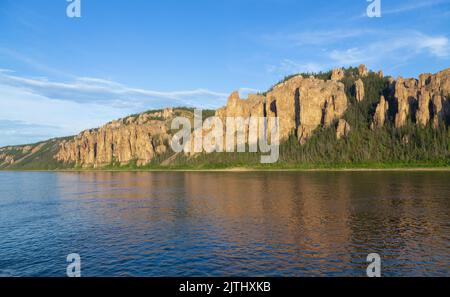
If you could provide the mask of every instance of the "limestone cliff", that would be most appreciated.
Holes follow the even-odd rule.
[[[340,119],[338,122],[336,129],[336,138],[339,139],[344,138],[342,137],[347,137],[351,131],[351,128],[349,124],[344,119]]]
[[[395,99],[398,107],[395,119],[395,127],[399,128],[404,126],[409,118],[415,119],[418,125],[424,126],[431,122],[436,125],[441,121],[448,121],[449,109],[450,81],[450,68],[434,74],[421,74],[418,79],[411,78],[407,79],[399,77],[395,83]]]
[[[337,68],[332,70],[331,79],[332,80],[338,81],[344,78],[345,77],[345,73],[344,69],[340,68]]]
[[[312,77],[305,78],[299,75],[277,85],[271,90],[264,95],[250,95],[247,100],[240,99],[238,93],[234,92],[229,98],[227,106],[218,110],[216,115],[222,118],[227,116],[232,117],[237,116],[248,117],[252,116],[279,117],[279,125],[280,141],[286,140],[291,134],[295,134],[301,143],[304,143],[316,128],[320,126],[327,127],[332,124],[335,119],[339,119],[347,109],[347,98],[345,94],[344,87],[342,83],[332,80],[323,80]],[[267,126],[267,132],[271,130],[271,126]]]
[[[379,128],[383,127],[386,121],[389,108],[389,104],[386,100],[384,96],[380,96],[380,101],[377,106],[375,112],[373,120],[371,127],[372,129]]]
[[[359,102],[363,101],[365,97],[365,92],[363,80],[359,79],[355,82],[354,90],[355,88],[355,95],[358,102]]]
[[[141,114],[114,121],[97,129],[84,131],[74,138],[69,140],[65,140],[60,143],[60,149],[55,158],[59,161],[66,163],[72,162],[81,167],[100,167],[111,164],[125,165],[135,161],[137,166],[141,166],[149,164],[156,156],[164,154],[169,148],[170,135],[169,131],[170,127],[170,119],[172,119],[174,113],[173,109],[165,109],[167,110]]]

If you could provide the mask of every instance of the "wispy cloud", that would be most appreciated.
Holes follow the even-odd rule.
[[[56,126],[42,125],[28,123],[24,121],[18,121],[0,120],[0,147],[16,144],[33,143],[45,139],[53,138],[60,128]]]
[[[73,77],[73,75],[67,73],[54,68],[42,63],[30,56],[24,54],[14,49],[11,49],[7,47],[0,47],[0,55],[9,57],[11,59],[18,61],[31,67],[39,71],[55,75],[62,77]]]
[[[449,38],[445,36],[433,36],[414,31],[404,31],[400,34],[396,33],[383,34],[381,38],[360,46],[340,50],[340,49],[333,50],[329,53],[329,57],[339,65],[354,65],[358,63],[377,63],[384,60],[390,60],[398,63],[406,61],[418,55],[424,53],[442,59],[446,59],[450,57],[450,45]]]
[[[317,72],[327,70],[330,64],[310,62],[297,62],[291,59],[284,59],[277,65],[267,65],[266,68],[269,73],[277,73],[283,75],[287,75],[295,73],[304,73]]]
[[[303,39],[309,41],[309,47],[304,43],[298,45],[298,50],[305,53],[309,58],[305,59],[284,58],[277,64],[268,65],[266,68],[267,72],[283,75],[291,74],[301,72],[315,72],[328,70],[335,67],[350,66],[354,66],[363,63],[373,67],[383,68],[386,70],[392,69],[396,65],[407,63],[418,57],[426,57],[435,59],[439,61],[448,61],[450,58],[450,39],[445,35],[432,35],[423,33],[418,31],[408,30],[384,31],[386,30],[366,30],[362,29],[353,31],[340,37],[333,37],[330,42],[326,42],[327,36],[327,32],[322,33],[318,32],[318,39],[307,38]],[[310,32],[296,34],[298,36],[309,36]],[[348,38],[348,41],[343,43],[337,43],[338,40],[343,40]],[[351,38],[348,36],[359,36],[356,38]]]
[[[130,87],[117,82],[97,78],[85,77],[80,77],[70,82],[59,82],[51,81],[46,78],[33,78],[18,76],[10,72],[4,71],[0,73],[0,83],[30,90],[32,93],[41,95],[51,99],[64,100],[78,102],[82,102],[99,103],[112,106],[121,107],[127,106],[130,108],[157,108],[169,106],[190,106],[217,107],[226,102],[227,94],[203,89],[164,92],[139,88]]]
[[[225,104],[228,94],[202,89],[166,92],[130,87],[120,83],[99,78],[81,77],[68,82],[59,82],[50,80],[46,78],[35,78],[20,76],[10,70],[0,68],[0,146],[34,142],[54,137],[58,137],[76,134],[85,129],[97,127],[111,120],[134,113],[156,108],[172,106],[183,106],[216,108]]]

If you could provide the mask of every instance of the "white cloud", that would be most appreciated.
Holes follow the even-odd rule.
[[[10,73],[0,72],[0,83],[26,89],[35,94],[38,94],[49,98],[77,102],[94,102],[112,106],[127,106],[137,109],[142,108],[147,109],[171,106],[198,106],[211,108],[220,106],[226,102],[226,98],[228,94],[212,91],[205,89],[197,89],[193,90],[164,92],[131,87],[112,81],[97,78],[85,77],[76,78],[73,82],[58,82],[50,81],[45,78],[29,78],[17,76]]]
[[[82,103],[53,99],[33,93],[26,89],[8,85],[0,84],[0,121],[3,121],[0,145],[27,143],[54,137],[64,136],[76,134],[85,129],[96,127],[113,119],[132,112],[128,109],[121,109],[93,103]],[[21,125],[13,124],[15,123],[22,123]]]
[[[266,71],[270,74],[281,76],[304,72],[313,72],[326,71],[336,67],[356,66],[362,63],[373,69],[393,70],[400,65],[406,65],[414,62],[414,59],[433,59],[437,61],[448,61],[450,57],[450,39],[444,35],[426,34],[420,31],[408,30],[368,30],[360,29],[343,36],[342,39],[349,39],[345,42],[337,42],[338,38],[331,38],[330,42],[326,43],[328,33],[313,32],[319,36],[316,40],[306,38],[310,43],[309,47],[303,43],[296,48],[295,56],[307,56],[308,60],[300,58],[285,58],[276,64],[266,65]],[[309,32],[291,35],[304,36],[309,36]],[[359,36],[356,38],[348,38],[348,36]],[[361,33],[360,37],[357,32]]]
[[[78,78],[71,82],[59,82],[51,81],[46,78],[36,78],[22,77],[9,70],[0,70],[0,121],[4,121],[0,128],[0,146],[13,144],[28,143],[50,138],[76,134],[85,129],[94,128],[113,120],[137,112],[142,112],[146,110],[171,106],[196,106],[206,108],[216,108],[225,104],[228,94],[201,89],[182,91],[165,92],[129,87],[116,82],[97,78],[84,77]]]
[[[427,36],[423,36],[425,37],[418,41],[418,44],[419,48],[428,50],[434,55],[440,57],[448,57],[450,54],[450,49],[449,40],[448,38],[444,36],[433,37]]]
[[[337,49],[333,50],[328,54],[329,58],[339,65],[343,65],[347,66],[362,63],[377,63],[390,60],[398,63],[406,61],[419,55],[424,53],[439,58],[448,58],[450,55],[450,44],[449,39],[445,36],[434,36],[428,35],[415,31],[403,31],[393,33],[381,34],[374,40],[358,47],[354,47],[346,49]]]

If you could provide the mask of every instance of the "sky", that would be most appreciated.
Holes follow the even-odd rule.
[[[51,138],[76,134],[85,129],[97,127],[111,120],[141,111],[171,106],[189,106],[216,108],[225,105],[228,95],[236,89],[245,97],[250,92],[264,91],[287,75],[302,72],[326,71],[335,67],[356,66],[363,63],[375,71],[382,69],[385,75],[415,77],[424,72],[437,72],[450,66],[450,0],[381,0],[381,17],[369,18],[366,13],[367,6],[372,4],[366,0],[316,0],[312,1],[288,0],[81,0],[81,18],[69,18],[66,13],[68,0],[0,0],[0,146],[31,143]]]

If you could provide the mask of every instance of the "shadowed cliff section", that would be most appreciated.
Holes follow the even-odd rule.
[[[281,143],[279,163],[261,166],[259,153],[222,153],[174,154],[169,145],[172,134],[177,131],[170,131],[170,123],[175,116],[193,117],[193,110],[185,108],[172,108],[150,111],[113,121],[99,128],[85,131],[74,137],[51,140],[31,145],[0,148],[0,169],[40,169],[91,168],[112,169],[195,168],[199,169],[241,167],[288,168],[418,166],[450,166],[450,160],[450,68],[434,74],[421,74],[418,79],[385,77],[382,72],[369,71],[363,64],[356,68],[338,69],[323,73],[298,74],[287,77],[262,94],[252,94],[246,99],[241,99],[236,91],[231,94],[226,106],[215,111],[203,111],[203,118],[215,115],[223,119],[228,116],[237,117],[279,117]],[[271,127],[266,127],[268,134]]]

